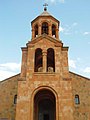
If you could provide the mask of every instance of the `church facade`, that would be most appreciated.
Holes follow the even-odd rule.
[[[90,79],[84,77],[69,71],[68,60],[68,47],[63,45],[62,41],[60,40],[59,33],[59,27],[60,23],[57,19],[47,12],[47,10],[45,6],[43,13],[41,14],[37,17],[31,22],[32,30],[32,37],[30,42],[29,40],[25,47],[22,47],[22,56],[21,73],[17,75],[0,82],[0,97],[1,95],[0,102],[0,120],[21,120],[19,119],[26,120],[90,120]]]

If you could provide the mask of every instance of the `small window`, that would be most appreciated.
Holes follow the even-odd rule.
[[[17,95],[15,95],[14,98],[14,104],[17,104]]]
[[[80,104],[79,95],[75,95],[75,104]]]

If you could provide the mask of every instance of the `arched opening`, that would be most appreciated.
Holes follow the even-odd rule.
[[[38,25],[36,24],[34,28],[35,32],[35,37],[39,36],[38,35]]]
[[[35,50],[35,66],[34,71],[37,72],[42,72],[42,49],[38,48]]]
[[[45,22],[43,23],[42,24],[42,34],[45,34],[43,33],[48,34],[48,24],[49,23]]]
[[[53,23],[52,28],[52,36],[55,37],[56,37],[56,27]]]
[[[54,95],[51,91],[46,89],[43,89],[41,90],[35,95],[34,100],[34,120],[56,120],[56,100]]]
[[[50,72],[55,72],[55,59],[54,50],[51,48],[50,47],[47,51],[47,71]]]

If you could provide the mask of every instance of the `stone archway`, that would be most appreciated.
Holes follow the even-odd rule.
[[[41,89],[43,90],[38,91],[35,96],[34,99],[34,120],[56,120],[56,100],[54,95],[50,90],[46,89]]]

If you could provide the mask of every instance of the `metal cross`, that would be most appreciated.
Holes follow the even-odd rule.
[[[42,6],[44,6],[44,11],[47,11],[47,8],[48,4],[46,3]]]

